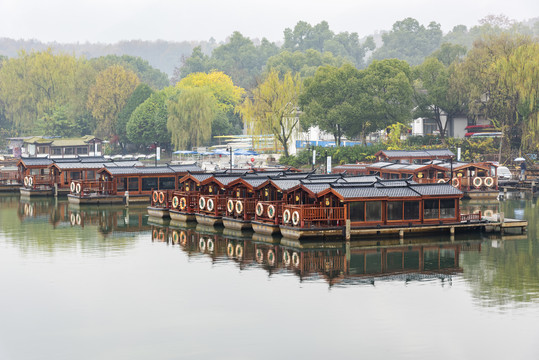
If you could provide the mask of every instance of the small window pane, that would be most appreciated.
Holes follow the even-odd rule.
[[[138,184],[138,178],[129,178],[128,184],[129,188],[129,191],[139,191]]]
[[[156,178],[142,178],[142,191],[150,191],[153,189],[158,189],[158,179]]]
[[[401,201],[391,201],[387,202],[387,214],[388,220],[402,220],[403,216],[403,202]]]
[[[454,218],[455,216],[455,200],[453,199],[441,199],[440,202],[440,218]]]
[[[358,221],[365,221],[365,202],[352,202],[349,204],[350,216],[350,220],[351,222]]]
[[[175,189],[175,178],[173,177],[161,177],[163,178],[159,178],[159,188],[160,190],[164,190],[168,189],[171,190]]]
[[[368,201],[370,202],[366,202],[366,221],[381,221],[381,211],[382,207],[381,205],[381,201]]]
[[[433,200],[424,200],[424,218],[427,219],[437,219],[439,218],[438,213],[438,208],[439,202],[438,198]]]
[[[420,208],[419,201],[405,201],[404,204],[404,219],[407,220],[419,219],[419,210]]]

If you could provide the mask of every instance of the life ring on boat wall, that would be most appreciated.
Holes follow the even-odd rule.
[[[283,261],[285,265],[285,266],[289,266],[291,262],[291,259],[289,251],[285,250],[287,251],[284,251],[283,256]]]
[[[283,213],[283,221],[285,224],[289,223],[290,219],[290,211],[289,209],[285,209]]]
[[[164,202],[165,196],[164,192],[159,192],[159,203],[162,204]]]
[[[272,219],[275,217],[275,209],[274,205],[269,204],[271,205],[268,206],[267,213],[269,218]]]
[[[180,200],[179,205],[181,210],[184,210],[185,209],[187,205],[185,197],[182,197]]]
[[[34,177],[30,176],[28,178],[28,186],[32,187],[34,182],[33,178]]]
[[[82,184],[78,183],[76,185],[76,193],[79,194],[81,193],[81,185]]]
[[[70,222],[73,227],[76,223],[76,218],[74,213],[71,213],[70,218]]]
[[[206,247],[206,243],[204,238],[202,236],[199,240],[199,247],[202,252],[205,251]]]
[[[28,176],[25,176],[23,182],[25,187],[29,186],[28,185]]]
[[[210,237],[207,241],[207,247],[208,251],[213,252],[214,248],[214,242]]]
[[[229,199],[227,202],[227,209],[229,213],[232,213],[234,210],[234,205],[233,200]]]
[[[157,203],[158,201],[158,196],[159,196],[157,191],[154,191],[152,195],[152,199],[154,203]]]
[[[243,211],[243,205],[241,201],[237,201],[235,207],[236,212],[239,214],[241,214]]]
[[[175,210],[177,208],[179,204],[179,200],[177,196],[174,196],[172,200],[172,206]]]
[[[478,177],[475,177],[473,180],[473,185],[477,188],[478,188],[482,185],[483,181],[482,178]]]
[[[258,263],[262,263],[264,258],[264,255],[262,250],[261,249],[257,249],[256,254],[256,259]]]
[[[271,267],[272,266],[275,264],[276,257],[275,259],[275,254],[274,250],[270,249],[267,254],[268,263]]]
[[[440,179],[436,182],[439,183],[445,183],[447,182],[443,179]]]
[[[82,221],[80,213],[77,213],[76,216],[76,223],[77,225],[81,225]]]
[[[494,214],[493,210],[487,209],[489,210],[485,210],[483,214],[483,215],[488,217],[492,217]]]
[[[227,246],[227,254],[230,258],[231,257],[234,255],[234,245],[231,243],[230,242]]]
[[[156,229],[154,229],[152,233],[152,236],[153,240],[158,240],[158,230]]]
[[[292,222],[294,226],[297,226],[299,224],[300,216],[298,211],[294,211],[292,214]]]
[[[72,181],[70,185],[70,189],[71,193],[74,193],[75,191],[75,186],[76,188],[75,182]]]
[[[454,177],[451,182],[451,185],[456,188],[458,188],[460,185],[460,180],[456,177]]]
[[[485,186],[490,187],[492,187],[494,183],[494,181],[492,177],[486,177],[484,180],[484,182]]]
[[[173,244],[178,244],[179,240],[179,235],[177,231],[175,229],[172,234],[172,240]]]
[[[199,200],[199,209],[202,210],[204,209],[206,205],[206,201],[204,197],[200,197]]]
[[[235,249],[236,257],[241,259],[243,255],[243,249],[242,245],[238,244]]]
[[[213,211],[214,209],[214,200],[211,198],[207,200],[207,210],[209,211]]]
[[[187,236],[185,232],[186,231],[180,231],[180,244],[183,246],[185,246],[187,241]]]
[[[256,210],[256,215],[258,216],[262,216],[264,209],[262,203],[257,203]]]
[[[299,256],[297,252],[294,252],[292,255],[292,262],[295,267],[299,267],[300,263],[300,261]]]

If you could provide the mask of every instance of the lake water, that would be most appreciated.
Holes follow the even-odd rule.
[[[526,218],[530,222],[527,234],[501,237],[485,233],[458,234],[453,242],[446,236],[405,239],[404,245],[393,239],[365,242],[300,243],[277,238],[177,224],[161,225],[158,220],[149,219],[144,208],[102,207],[73,207],[61,199],[25,200],[4,195],[0,200],[0,359],[326,359],[349,358],[386,359],[539,359],[539,229],[536,224],[539,212],[537,199],[522,199],[463,204],[470,211],[503,211],[506,217]]]

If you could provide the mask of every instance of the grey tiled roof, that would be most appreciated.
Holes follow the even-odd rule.
[[[388,157],[434,157],[432,158],[443,156],[455,156],[449,149],[430,149],[428,150],[383,150],[382,152]]]
[[[47,158],[21,158],[21,160],[25,166],[47,166],[52,164],[53,162],[51,159]]]
[[[224,185],[227,185],[233,181],[234,181],[240,178],[239,174],[234,176],[214,176],[215,180]]]
[[[151,174],[160,175],[167,175],[171,174],[172,175],[176,173],[168,167],[126,167],[110,166],[106,166],[107,171],[112,175],[143,175],[141,174],[148,175],[153,175]]]
[[[305,184],[304,182],[303,186],[313,193],[316,194],[317,194],[331,187],[329,183],[315,183]]]
[[[254,188],[258,187],[259,186],[266,181],[267,181],[267,178],[263,177],[259,177],[255,178],[244,178],[243,180]]]
[[[334,191],[335,191],[345,198],[377,198],[386,197],[386,195],[378,188],[370,186],[358,186],[354,187],[350,186],[344,187],[334,187]]]
[[[348,176],[339,181],[341,184],[341,182],[352,183],[370,183],[375,182],[380,178],[377,176],[371,175],[367,175],[365,176]]]
[[[190,165],[170,165],[169,167],[173,169],[176,172],[203,172],[203,169],[201,168],[197,165],[193,164],[188,164]]]
[[[299,180],[281,180],[273,179],[272,182],[280,189],[284,191],[285,191],[294,187],[301,183],[300,182]]]
[[[421,185],[411,185],[410,188],[422,195],[436,196],[451,195],[459,195],[463,193],[449,184],[425,184]]]
[[[213,176],[213,174],[207,173],[190,173],[191,177],[195,179],[199,182],[203,181]]]
[[[106,162],[84,162],[86,163],[78,162],[62,162],[58,163],[55,163],[55,166],[59,168],[60,170],[79,169],[100,169],[104,167]],[[114,166],[114,164],[106,164],[109,166]]]
[[[410,188],[406,187],[390,187],[388,188],[378,188],[380,191],[388,197],[420,197],[420,194],[416,192]]]

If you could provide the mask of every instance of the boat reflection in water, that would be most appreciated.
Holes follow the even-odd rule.
[[[263,268],[270,273],[279,272],[290,272],[305,280],[323,278],[331,285],[339,284],[360,283],[373,284],[375,280],[400,279],[405,281],[429,278],[450,279],[452,275],[463,273],[459,263],[461,251],[481,252],[481,240],[449,242],[422,238],[403,245],[398,240],[378,241],[370,243],[364,241],[358,242],[303,242],[284,238],[265,236],[250,232],[231,231],[225,228],[219,228],[196,225],[190,227],[185,223],[177,223],[170,226],[153,223],[151,217],[153,242],[163,242],[173,246],[178,246],[191,256],[196,255],[208,256],[217,261],[233,261],[238,263],[241,269],[253,267]]]

